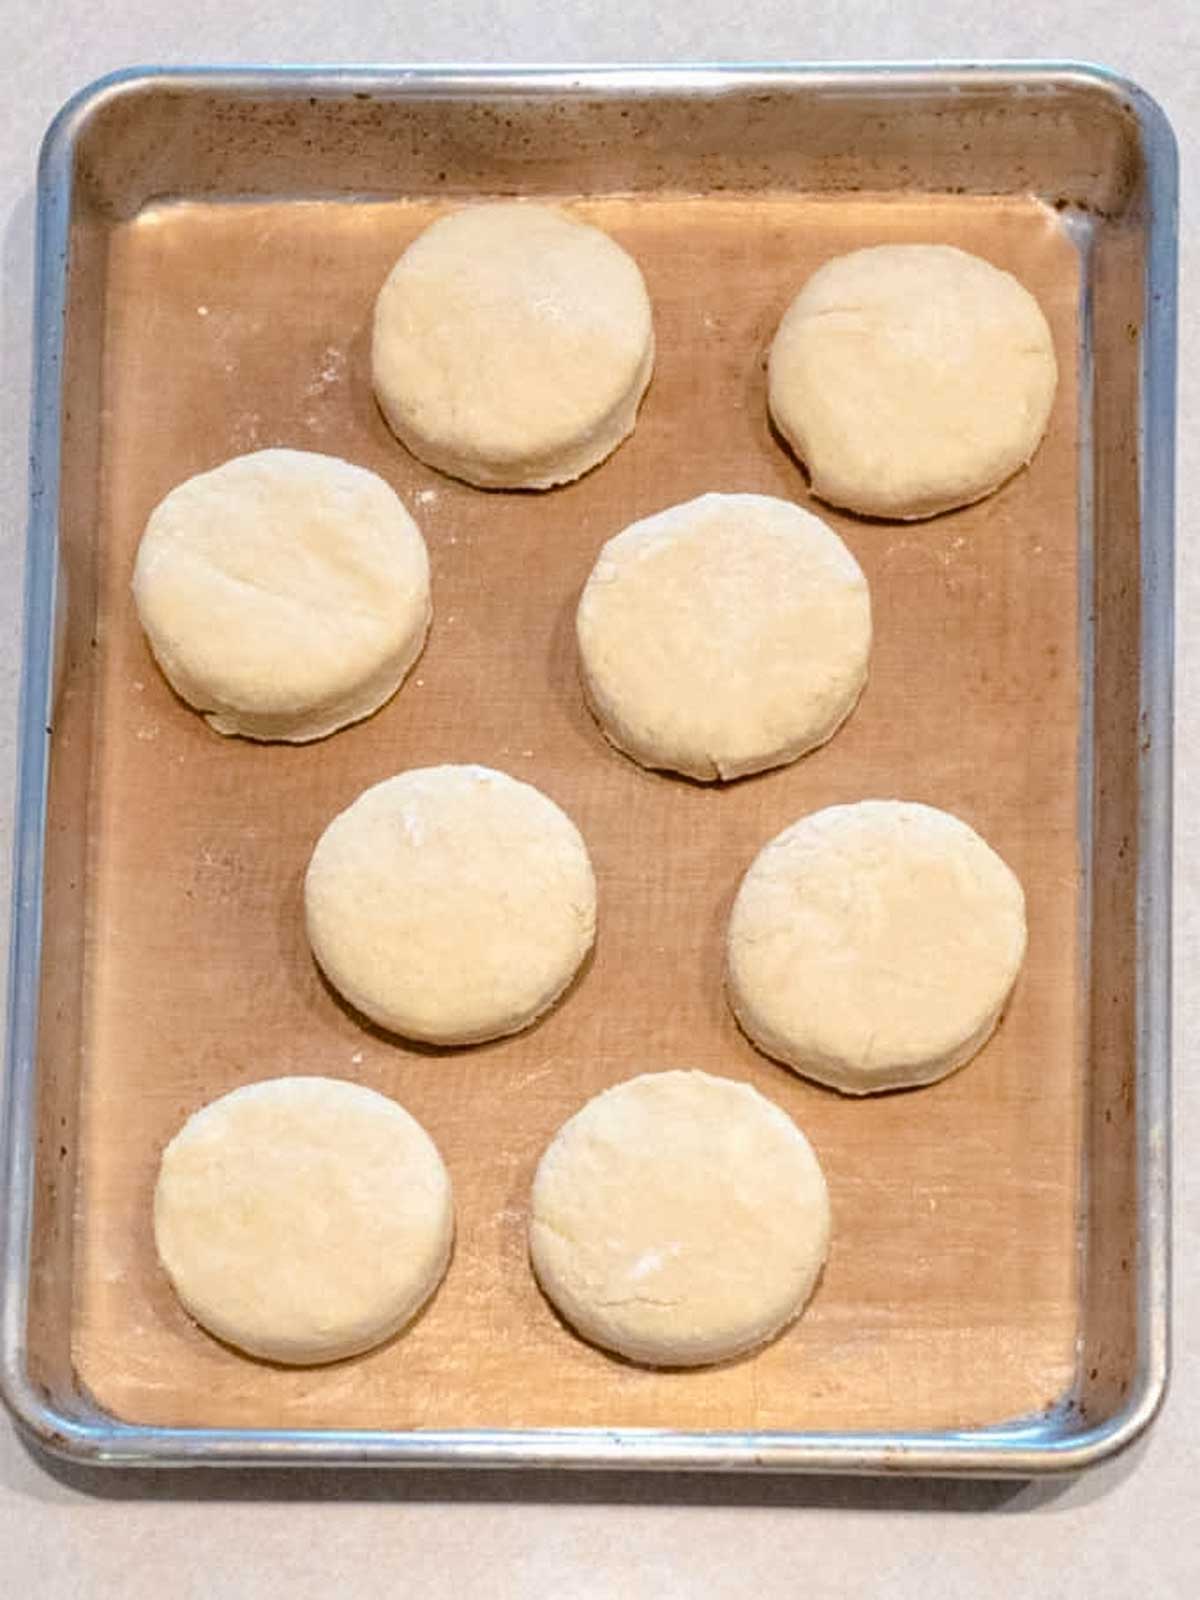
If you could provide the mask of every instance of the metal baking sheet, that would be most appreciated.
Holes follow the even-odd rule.
[[[38,361],[6,1121],[3,1392],[16,1417],[51,1450],[111,1462],[410,1462],[1025,1474],[1083,1466],[1127,1444],[1158,1408],[1167,1371],[1167,1093],[1175,164],[1170,129],[1134,86],[1076,67],[797,69],[127,73],[98,84],[65,108],[47,138],[41,172]],[[635,517],[713,487],[811,497],[766,423],[762,355],[781,310],[809,270],[837,251],[884,240],[954,241],[1016,271],[1040,298],[1054,329],[1063,377],[1048,437],[1031,469],[981,505],[913,527],[865,522],[818,507],[850,543],[872,582],[877,641],[864,702],[829,747],[784,771],[713,790],[645,773],[608,749],[583,708],[571,648],[573,603],[600,542]],[[636,1071],[692,1064],[752,1081],[806,1127],[830,1176],[836,1242],[818,1295],[797,1328],[752,1359],[697,1373],[643,1372],[576,1341],[541,1300],[525,1263],[525,1198],[536,1157],[558,1124],[593,1092]],[[1000,1032],[976,1063],[934,1088],[854,1103],[808,1084],[758,1055],[739,1034],[721,996],[721,931],[736,882],[760,843],[798,814],[835,801],[885,793],[924,799],[966,816],[1013,862],[1030,899],[1030,957]],[[188,1112],[234,1085],[288,1070],[350,1076],[395,1095],[426,1123],[452,1168],[460,1221],[452,1271],[428,1310],[404,1337],[357,1361],[297,1373],[246,1361],[194,1328],[154,1264],[148,1204],[160,1148]],[[395,485],[425,530],[434,569],[435,629],[408,687],[377,717],[314,747],[260,747],[216,737],[171,695],[150,660],[128,597],[131,556],[150,507],[173,483],[234,453],[275,443],[325,450],[371,466]],[[601,470],[547,496],[480,494],[423,468],[393,441],[370,399],[365,334],[375,288],[405,243],[447,206],[501,193],[553,197],[612,232],[641,262],[655,306],[660,358],[636,434]],[[366,784],[407,765],[482,760],[540,784],[576,818],[592,846],[603,897],[597,955],[569,1000],[528,1034],[478,1050],[432,1055],[360,1026],[321,984],[304,944],[298,890],[323,821]]]

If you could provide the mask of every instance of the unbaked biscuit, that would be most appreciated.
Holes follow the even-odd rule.
[[[375,711],[395,693],[423,647],[431,616],[428,557],[421,533],[393,490],[375,474],[337,458],[296,450],[273,449],[235,458],[176,487],[155,507],[140,541],[133,576],[133,591],[139,617],[156,660],[173,688],[220,733],[291,742],[316,740]]]
[[[1057,366],[1051,333],[1037,301],[1014,277],[978,257],[946,245],[881,245],[834,258],[817,270],[790,305],[771,345],[768,366],[769,406],[774,423],[808,470],[814,493],[833,504],[876,517],[920,519],[979,499],[995,490],[1031,459],[1046,429],[1056,388]]]
[[[670,769],[701,780],[731,779],[789,762],[829,739],[855,706],[866,680],[871,639],[871,609],[867,581],[848,547],[820,519],[789,502],[764,495],[710,493],[634,523],[604,545],[583,591],[576,616],[582,682],[590,705],[610,742],[645,766]]]
[[[743,878],[732,909],[727,938],[729,999],[743,1029],[759,1048],[810,1078],[855,1095],[934,1082],[970,1060],[991,1037],[1017,977],[1027,945],[1024,894],[1013,871],[964,821],[928,805],[888,800],[869,800],[820,810],[792,824],[764,847]]]
[[[803,1133],[783,1111],[748,1085],[696,1071],[669,1071],[636,1077],[597,1095],[563,1125],[541,1158],[533,1185],[530,1228],[531,1259],[542,1289],[567,1321],[588,1340],[639,1363],[656,1366],[698,1366],[741,1355],[767,1342],[800,1313],[811,1294],[828,1252],[831,1210],[820,1164]]]
[[[520,201],[471,206],[437,220],[409,245],[384,283],[376,302],[372,346],[373,381],[380,406],[393,431],[414,455],[442,471],[483,488],[543,488],[575,479],[605,458],[630,434],[654,364],[654,338],[650,303],[640,271],[630,256],[603,232],[554,208]]]
[[[338,1360],[373,1347],[406,1325],[437,1287],[448,1263],[454,1231],[451,1183],[438,1151],[425,1130],[398,1103],[361,1085],[319,1077],[296,1076],[254,1083],[222,1096],[191,1116],[163,1152],[154,1198],[154,1234],[160,1260],[183,1306],[210,1333],[250,1354],[279,1363],[306,1365]]]
[[[304,884],[307,930],[313,953],[331,983],[355,1008],[386,1029],[417,1040],[442,1045],[472,1043],[520,1031],[550,1007],[571,981],[593,942],[596,916],[596,885],[586,846],[574,824],[554,802],[532,786],[485,766],[455,765],[409,770],[368,789],[326,827],[313,852]]]

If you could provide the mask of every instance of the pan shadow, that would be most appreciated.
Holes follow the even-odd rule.
[[[1052,1506],[1080,1481],[1074,1476],[1043,1480],[1004,1480],[870,1477],[570,1469],[354,1468],[198,1468],[180,1472],[81,1465],[54,1457],[21,1436],[29,1460],[63,1489],[97,1499],[122,1502],[173,1501],[204,1503],[263,1502],[305,1503],[332,1500],[350,1503],[577,1505],[691,1507],[855,1511],[995,1513],[1030,1511]],[[1115,1481],[1108,1472],[1104,1489]]]

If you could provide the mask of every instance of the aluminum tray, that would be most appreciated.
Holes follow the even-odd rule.
[[[100,82],[65,107],[46,138],[40,177],[37,361],[5,1133],[2,1388],[15,1417],[50,1450],[101,1462],[509,1464],[1025,1475],[1086,1466],[1135,1438],[1161,1402],[1167,1373],[1171,630],[1176,170],[1171,130],[1138,89],[1091,67],[133,72]],[[872,579],[878,643],[864,703],[832,745],[797,766],[716,792],[642,773],[607,749],[581,707],[570,648],[570,610],[598,543],[634,516],[711,487],[808,494],[802,475],[767,429],[759,355],[797,282],[829,253],[882,238],[950,238],[1017,270],[1043,300],[1064,375],[1048,438],[1030,470],[980,506],[907,529],[829,514]],[[587,1094],[634,1071],[682,1061],[748,1078],[786,1107],[812,1135],[832,1180],[836,1245],[819,1294],[798,1328],[753,1359],[698,1374],[638,1372],[574,1340],[540,1301],[524,1264],[524,1195],[541,1144]],[[935,1088],[854,1105],[793,1077],[751,1050],[720,1001],[720,929],[738,876],[763,838],[815,804],[890,791],[939,802],[973,820],[1022,873],[1032,915],[1029,961],[1001,1031],[976,1063]],[[192,1327],[155,1270],[147,1210],[158,1150],[186,1113],[232,1084],[282,1070],[338,1072],[395,1092],[430,1128],[450,1160],[460,1209],[456,1262],[430,1310],[404,1338],[361,1360],[302,1374],[245,1362]],[[437,615],[427,656],[398,700],[365,725],[301,751],[219,740],[171,696],[149,662],[128,601],[129,560],[148,509],[172,482],[231,453],[268,442],[325,448],[383,471],[413,506],[432,547]],[[482,496],[428,472],[393,443],[370,401],[363,330],[375,285],[406,240],[445,204],[497,193],[560,196],[610,229],[644,264],[659,320],[659,366],[636,434],[602,470],[551,496]],[[488,760],[541,783],[574,813],[593,847],[604,895],[597,958],[570,1000],[531,1033],[480,1051],[435,1058],[363,1029],[321,987],[299,934],[299,875],[319,826],[365,782],[429,758]]]

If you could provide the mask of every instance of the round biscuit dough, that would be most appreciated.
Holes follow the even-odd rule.
[[[1032,458],[1046,429],[1058,379],[1052,335],[1037,301],[1012,275],[971,254],[945,245],[883,245],[831,259],[810,278],[786,311],[770,350],[768,365],[769,406],[774,422],[809,472],[814,493],[833,504],[878,517],[915,520],[976,501],[994,491]]]
[[[376,300],[372,345],[373,380],[379,404],[392,430],[414,455],[442,471],[481,487],[542,489],[577,478],[605,458],[631,433],[655,360],[651,306],[640,271],[630,256],[605,233],[554,208],[519,201],[472,206],[438,219],[412,242],[391,271]]]
[[[154,1235],[161,1262],[185,1310],[213,1335],[253,1356],[294,1366],[329,1362],[363,1352],[385,1340],[410,1321],[440,1283],[449,1261],[454,1228],[451,1183],[435,1144],[416,1120],[395,1101],[357,1084],[320,1077],[289,1077],[258,1082],[226,1094],[192,1115],[164,1150],[154,1197]]]
[[[636,522],[605,544],[583,591],[576,616],[582,680],[588,701],[609,741],[644,766],[670,769],[704,781],[732,779],[789,762],[828,740],[852,710],[866,681],[871,639],[871,610],[867,581],[849,549],[821,520],[787,501],[762,495],[710,493]]]
[[[1027,945],[1024,894],[1014,872],[966,823],[934,807],[892,799],[829,807],[798,820],[765,846],[747,872],[736,895],[728,928],[727,993],[742,1029],[761,1050],[809,1077],[853,1096],[936,1081],[970,1060],[990,1038],[1018,975]]]
[[[596,884],[584,841],[566,814],[540,791],[505,774],[482,766],[460,765],[409,770],[366,790],[326,827],[314,850],[304,883],[307,930],[313,953],[330,982],[356,1009],[389,1031],[439,1046],[473,1043],[520,1031],[546,1011],[567,987],[594,941]]]
[[[785,1113],[747,1084],[690,1070],[640,1075],[596,1096],[562,1126],[541,1158],[534,1180],[529,1238],[532,1263],[542,1289],[564,1318],[586,1339],[633,1361],[652,1366],[693,1367],[735,1357],[769,1341],[804,1309],[829,1251],[830,1211],[825,1179],[809,1141]]]
[[[373,713],[394,694],[423,648],[431,616],[428,556],[419,529],[389,485],[373,473],[337,458],[287,449],[271,449],[235,458],[176,487],[155,507],[139,544],[133,575],[134,602],[154,655],[170,685],[219,732],[267,741],[303,742],[318,739]]]

